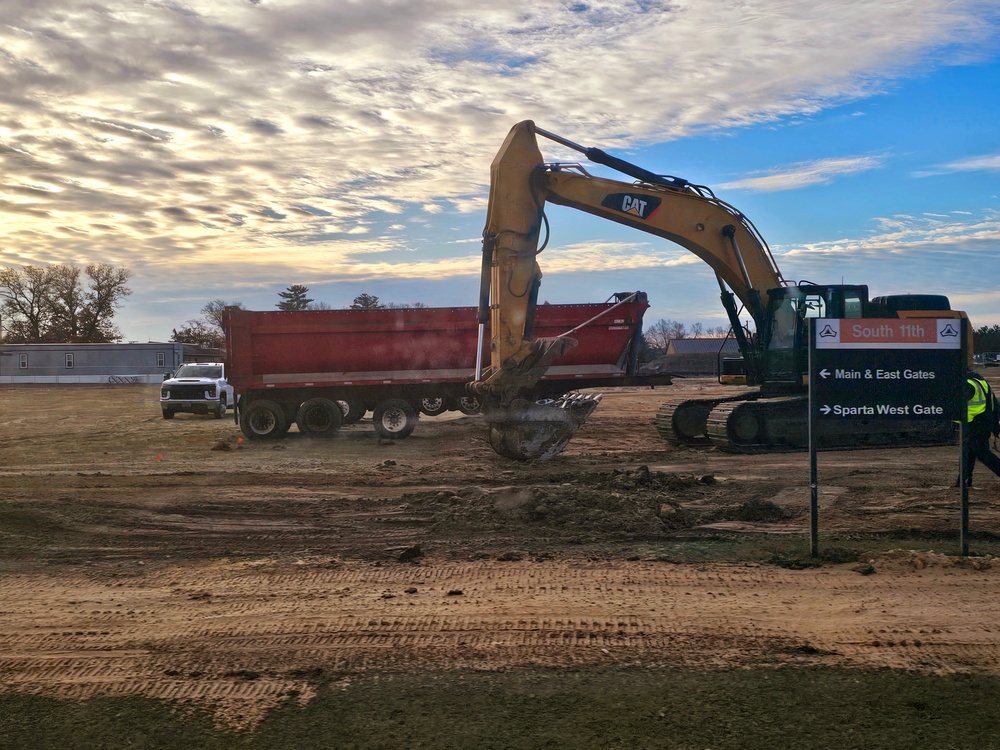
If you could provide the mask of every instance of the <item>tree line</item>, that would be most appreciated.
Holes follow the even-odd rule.
[[[700,323],[694,323],[689,327],[681,321],[661,319],[644,329],[645,354],[650,358],[660,356],[665,353],[670,341],[675,339],[698,338],[723,338],[727,336],[730,329],[724,326],[708,327]]]
[[[313,299],[308,297],[309,291],[308,287],[300,284],[293,284],[277,294],[280,300],[275,307],[282,310],[333,309],[325,302],[316,303]],[[383,309],[423,308],[427,306],[422,303],[383,303],[378,296],[367,293],[361,293],[354,298],[348,309],[358,310]]]
[[[49,267],[26,266],[21,269],[7,268],[0,270],[0,310],[6,330],[5,340],[10,343],[102,343],[122,341],[122,334],[114,323],[114,315],[131,291],[126,285],[132,271],[107,265],[90,265],[83,271],[71,265],[54,265]],[[224,344],[222,320],[225,306],[245,307],[242,302],[217,299],[204,304],[199,316],[186,321],[172,331],[169,341],[191,344],[206,348],[222,348]],[[708,336],[717,337],[726,336],[727,328],[705,328],[700,322],[689,327],[678,321],[661,319],[643,331],[648,357],[664,353],[671,339]],[[289,311],[332,308],[328,303],[314,301],[306,284],[293,284],[278,293],[277,309]],[[383,303],[377,295],[365,292],[357,295],[348,308],[356,310],[426,307],[423,303]]]
[[[1000,352],[1000,325],[991,325],[973,329],[974,349],[976,353],[993,352]]]
[[[106,264],[92,264],[82,268],[68,264],[54,264],[48,266],[30,265],[0,268],[0,341],[13,344],[38,343],[113,343],[122,341],[124,337],[114,317],[132,291],[127,284],[133,273],[130,269]],[[190,319],[172,331],[169,341],[194,344],[204,348],[221,348],[225,345],[222,324],[225,306],[245,307],[242,303],[216,299],[205,304],[200,311],[201,317]],[[277,308],[283,310],[332,309],[330,305],[310,299],[308,287],[294,283],[278,294]],[[350,309],[424,307],[423,303],[407,304],[382,303],[376,295],[361,293],[354,298]]]
[[[110,343],[122,341],[123,337],[113,318],[132,291],[127,284],[132,275],[131,270],[106,264],[91,264],[82,269],[70,264],[55,264],[48,266],[27,265],[20,268],[0,268],[0,340],[10,343]],[[223,348],[222,316],[226,306],[245,307],[242,303],[216,299],[205,304],[200,311],[201,317],[188,320],[172,332],[170,341],[193,344],[206,348]],[[661,319],[644,329],[645,355],[652,357],[663,354],[671,340],[702,337],[719,338],[729,335],[728,326],[708,327],[696,322],[690,326],[675,320]],[[309,288],[301,284],[293,284],[278,293],[277,309],[285,310],[332,309],[328,303],[317,302],[309,296]],[[974,352],[1000,352],[1000,324],[973,328]],[[378,296],[362,292],[354,298],[349,308],[357,310],[396,308],[427,307],[422,303],[383,303]]]
[[[227,302],[221,299],[216,299],[206,304],[201,310],[201,317],[186,321],[180,328],[174,328],[169,341],[198,345],[203,348],[224,348],[225,342],[222,323],[224,307],[231,306],[246,309],[242,302]],[[333,309],[328,303],[316,301],[310,297],[308,287],[300,284],[292,284],[278,294],[279,300],[274,307],[285,311]],[[359,310],[427,307],[423,303],[403,304],[381,302],[378,296],[367,293],[361,293],[354,298],[349,309]]]

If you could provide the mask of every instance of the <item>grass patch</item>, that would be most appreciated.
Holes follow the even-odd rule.
[[[229,732],[216,728],[205,714],[182,711],[162,702],[132,698],[74,702],[27,696],[0,696],[4,750],[156,748],[162,750],[233,748],[270,749],[426,748],[496,750],[563,748],[711,750],[826,750],[839,747],[872,750],[909,750],[932,747],[951,750],[996,747],[995,707],[1000,699],[1000,678],[971,675],[938,677],[891,671],[855,671],[819,668],[705,671],[630,668],[479,673],[436,673],[392,675],[358,679],[344,686],[326,684],[315,699],[303,707],[293,702],[273,712],[253,731]]]

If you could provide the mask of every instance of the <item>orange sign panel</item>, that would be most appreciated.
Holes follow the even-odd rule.
[[[961,349],[961,321],[954,318],[901,318],[897,319],[821,319],[816,321],[816,349],[856,348],[907,349]]]

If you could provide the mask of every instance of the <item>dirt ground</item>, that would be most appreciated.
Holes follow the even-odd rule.
[[[809,469],[807,453],[743,456],[666,445],[656,433],[652,416],[668,395],[717,389],[713,381],[694,379],[667,388],[612,390],[563,455],[543,464],[514,464],[491,453],[480,418],[457,415],[423,418],[411,438],[395,443],[378,440],[367,422],[347,427],[334,439],[307,439],[293,432],[279,442],[242,441],[233,420],[189,415],[161,419],[156,386],[5,387],[0,395],[0,692],[61,697],[144,696],[205,708],[222,727],[251,728],[278,705],[312,700],[318,674],[346,684],[372,673],[634,665],[713,668],[774,666],[891,667],[931,674],[1000,673],[1000,562],[1000,480],[979,466],[971,496],[971,556],[959,556],[958,448],[952,447],[819,453],[820,560],[809,557]]]

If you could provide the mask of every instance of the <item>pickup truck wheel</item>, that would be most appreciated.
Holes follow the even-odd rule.
[[[173,419],[176,413],[172,410],[166,409],[162,409],[162,415],[164,419]]]
[[[459,411],[467,415],[479,414],[481,407],[481,401],[475,396],[466,395],[458,398],[456,401],[456,405]]]
[[[226,414],[227,408],[226,398],[223,394],[220,398],[220,403],[217,409],[213,414],[214,418],[218,419],[222,419]]]
[[[435,416],[443,413],[448,410],[448,404],[444,397],[431,397],[420,399],[420,412],[428,416]]]
[[[289,426],[286,420],[284,409],[279,405],[269,400],[255,400],[241,410],[240,419],[240,429],[249,439],[272,439],[283,436],[287,431]]]
[[[295,422],[300,432],[306,435],[320,437],[331,437],[340,429],[343,419],[342,409],[338,403],[325,398],[314,398],[303,402],[297,411]]]
[[[373,421],[376,432],[381,438],[392,439],[403,439],[412,433],[416,426],[419,416],[415,408],[408,401],[401,399],[388,399],[377,404],[373,413]]]
[[[367,410],[363,402],[353,399],[337,400],[343,415],[342,424],[353,424],[361,420],[364,416]]]

